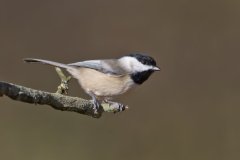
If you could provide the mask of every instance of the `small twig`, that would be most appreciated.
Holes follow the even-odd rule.
[[[67,95],[68,93],[69,88],[68,85],[69,80],[70,82],[71,76],[66,77],[62,71],[59,67],[55,67],[57,73],[61,80],[61,83],[58,87],[56,93],[63,94]]]
[[[95,113],[93,108],[94,106],[92,102],[93,101],[91,101],[76,97],[72,97],[63,95],[56,93],[51,93],[33,89],[18,85],[10,83],[0,81],[0,96],[6,95],[7,96],[14,100],[30,103],[44,105],[48,105],[54,108],[55,109],[65,111],[71,111],[90,116],[97,118],[101,117],[102,113],[105,112],[114,112],[114,113],[123,111],[128,108],[124,105],[116,102],[102,103],[101,105],[101,109],[97,112],[99,113]]]

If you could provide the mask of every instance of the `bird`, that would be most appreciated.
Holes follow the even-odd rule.
[[[75,79],[77,79],[82,89],[92,98],[94,106],[94,111],[98,111],[99,108],[102,101],[106,102],[110,99],[119,95],[123,94],[133,88],[142,84],[149,78],[152,73],[156,71],[160,71],[160,69],[157,65],[155,59],[143,52],[134,52],[116,59],[87,60],[74,63],[66,64],[61,63],[47,60],[32,58],[28,58],[22,59],[26,62],[31,63],[39,63],[46,64],[66,69]]]

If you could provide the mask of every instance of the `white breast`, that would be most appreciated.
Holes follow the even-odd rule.
[[[73,76],[73,77],[77,79],[82,88],[88,93],[92,92],[93,93],[97,96],[102,97],[109,97],[116,96],[122,94],[126,92],[130,89],[135,86],[135,84],[129,76],[127,75],[118,76],[105,74],[96,70],[87,68],[77,68],[79,69],[74,69],[68,70]]]

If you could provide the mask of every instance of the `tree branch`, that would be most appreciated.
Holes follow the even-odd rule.
[[[55,109],[63,111],[71,111],[86,115],[91,116],[95,118],[100,118],[103,112],[114,112],[114,113],[123,111],[128,108],[125,105],[115,102],[102,103],[100,108],[96,114],[93,109],[93,105],[92,101],[76,97],[72,97],[64,95],[57,93],[51,93],[43,91],[33,89],[18,85],[6,82],[1,82],[0,80],[0,97],[4,95],[8,96],[9,97],[14,100],[30,103],[44,105],[48,105]]]

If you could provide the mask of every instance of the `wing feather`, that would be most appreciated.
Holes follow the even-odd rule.
[[[76,67],[81,67],[90,68],[101,72],[107,74],[111,75],[120,76],[128,74],[126,70],[122,67],[121,66],[117,60],[113,60],[109,59],[110,60],[90,60],[79,62],[68,64],[68,65]]]

